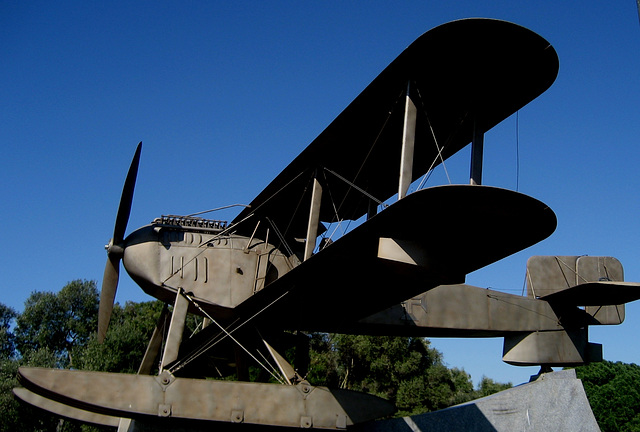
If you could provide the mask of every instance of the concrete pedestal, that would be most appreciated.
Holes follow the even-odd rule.
[[[581,381],[577,379],[574,369],[543,374],[535,381],[497,393],[493,395],[439,411],[408,417],[372,422],[360,426],[355,430],[363,432],[402,432],[465,431],[489,432],[500,431],[508,432],[517,431],[553,431],[560,432],[589,431],[600,432],[599,428],[587,399]]]

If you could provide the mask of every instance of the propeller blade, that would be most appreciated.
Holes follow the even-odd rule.
[[[98,325],[98,342],[101,343],[104,341],[108,327],[115,299],[119,276],[119,264],[120,258],[110,258],[107,259],[103,279],[99,306]]]
[[[134,191],[139,163],[142,143],[141,141],[138,145],[129,169],[123,188],[118,210],[114,229],[113,242],[115,244],[120,244],[124,238],[125,233],[131,209]]]
[[[105,339],[115,299],[119,276],[119,265],[122,257],[124,236],[131,210],[141,151],[142,142],[140,142],[137,147],[126,177],[117,213],[113,237],[107,247],[108,260],[106,264],[103,278],[99,308],[98,323],[98,340],[101,344]]]

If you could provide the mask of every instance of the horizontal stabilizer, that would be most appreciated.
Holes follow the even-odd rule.
[[[603,281],[601,282],[591,282],[577,285],[539,298],[553,304],[558,304],[578,306],[596,306],[619,305],[631,302],[640,299],[640,283],[624,282]]]

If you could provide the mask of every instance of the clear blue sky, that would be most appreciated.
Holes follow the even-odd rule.
[[[2,235],[0,302],[20,310],[31,291],[56,291],[75,278],[100,280],[106,257],[103,247],[111,236],[122,183],[137,142],[144,144],[129,232],[162,214],[184,214],[250,200],[338,114],[394,58],[420,34],[447,21],[468,17],[501,18],[530,28],[550,41],[560,55],[560,75],[551,89],[519,112],[518,132],[520,175],[516,180],[516,122],[513,116],[485,137],[484,184],[519,190],[551,205],[560,220],[555,234],[540,244],[468,277],[468,283],[518,293],[522,290],[526,259],[531,255],[611,255],[622,260],[627,280],[640,281],[639,243],[640,181],[637,168],[640,161],[640,28],[635,0],[566,2],[549,1],[267,2],[26,2],[12,0],[0,2],[0,142],[4,151],[0,167]],[[512,367],[501,362],[502,339],[480,340],[432,340],[450,366],[463,367],[477,383],[483,374],[500,381],[524,382],[538,369]],[[640,363],[640,303],[627,307],[627,321],[619,327],[595,328],[590,340],[604,344],[605,359]],[[150,300],[123,272],[117,298],[118,302]],[[468,151],[446,164],[454,183],[468,182]],[[232,220],[234,212],[214,216]],[[436,175],[429,184],[444,181]]]

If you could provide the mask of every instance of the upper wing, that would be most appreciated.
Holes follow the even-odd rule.
[[[270,183],[233,222],[239,222],[253,214],[252,220],[268,217],[288,241],[295,237],[304,237],[310,200],[309,180],[318,172],[325,189],[322,199],[320,221],[354,220],[365,214],[374,200],[385,201],[397,191],[404,113],[404,95],[409,83],[417,112],[413,180],[417,179],[442,160],[454,154],[471,141],[475,123],[482,131],[488,130],[545,91],[554,82],[558,68],[558,59],[555,51],[545,39],[527,29],[508,22],[485,19],[468,19],[444,24],[425,33],[414,42],[397,58],[297,157]],[[251,235],[255,224],[238,226],[238,232]]]

